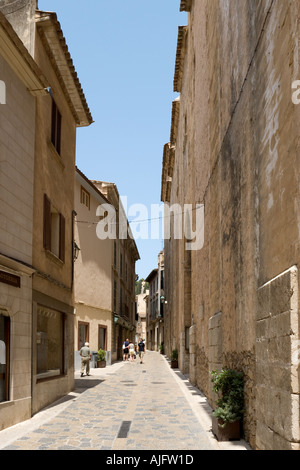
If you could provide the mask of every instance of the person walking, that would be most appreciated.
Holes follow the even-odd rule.
[[[128,346],[129,348],[129,341],[130,340],[126,339],[123,344],[123,361],[128,361],[128,357],[129,351]]]
[[[141,338],[138,344],[138,351],[141,365],[143,363],[143,359],[145,352],[145,344]]]
[[[86,341],[85,346],[82,347],[80,351],[81,361],[81,377],[83,377],[85,369],[86,369],[86,375],[89,376],[90,374],[90,367],[91,353],[88,341],[87,343]]]
[[[130,362],[133,362],[135,351],[135,347],[132,341],[131,341],[129,345],[129,352],[130,358]]]

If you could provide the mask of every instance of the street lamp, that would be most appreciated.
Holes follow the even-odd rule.
[[[73,258],[75,262],[78,258],[80,250],[81,251],[79,247],[76,242],[74,242],[73,251]]]

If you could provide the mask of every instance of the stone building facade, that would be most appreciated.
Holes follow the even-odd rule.
[[[140,339],[146,340],[147,322],[147,298],[149,294],[149,290],[146,287],[147,285],[145,281],[141,281],[141,292],[136,295],[136,334],[135,343],[138,343]]]
[[[33,199],[35,143],[36,96],[44,97],[47,93],[44,89],[47,85],[42,73],[4,15],[0,11],[0,78],[4,90],[0,107],[0,430],[31,417],[31,364],[32,342],[31,336],[32,326],[32,277],[35,271],[32,265]],[[34,92],[28,90],[40,90]]]
[[[159,351],[164,342],[164,314],[165,308],[164,285],[164,251],[161,251],[158,256],[158,261],[157,268],[153,269],[146,279],[146,282],[149,283],[149,292],[147,295],[147,317],[146,315],[147,333],[146,344],[148,349],[154,351]]]
[[[33,193],[32,218],[33,231],[27,233],[28,245],[32,248],[30,264],[34,269],[31,281],[31,291],[32,309],[27,312],[30,316],[30,372],[27,376],[30,383],[31,415],[72,390],[74,383],[74,302],[73,279],[74,204],[76,128],[92,124],[92,118],[56,14],[38,10],[36,0],[0,0],[0,8],[16,32],[31,58],[36,63],[47,82],[28,88],[36,92],[43,92],[44,96],[37,96],[36,101],[28,104],[28,119],[35,119],[29,130],[25,125],[21,131],[27,138],[27,148],[31,145],[34,150],[34,169],[33,178],[30,182]],[[24,205],[25,193],[20,196]]]
[[[80,368],[80,360],[79,351],[86,341],[90,343],[91,350],[96,352],[101,348],[107,352],[107,363],[111,363],[113,318],[112,299],[113,284],[112,280],[113,240],[101,240],[97,237],[96,226],[99,219],[97,212],[98,206],[110,203],[94,185],[77,167],[76,169],[75,196],[75,209],[76,213],[75,224],[75,242],[79,250],[74,267],[74,283],[76,316],[75,317],[75,350],[76,368]]]
[[[139,257],[135,242],[128,236],[124,241],[117,238],[103,237],[97,231],[97,225],[106,214],[107,209],[114,207],[108,196],[116,205],[119,197],[116,185],[100,182],[91,181],[76,167],[75,206],[76,213],[75,226],[75,242],[80,249],[78,258],[75,263],[75,305],[76,309],[75,330],[75,355],[78,356],[78,352],[83,345],[85,341],[89,341],[91,350],[95,352],[101,348],[106,351],[107,365],[122,357],[122,345],[126,338],[135,339],[135,263]]]
[[[299,23],[300,3],[281,0],[250,1],[246,0],[182,0],[179,8],[188,12],[188,25],[179,28],[174,81],[174,91],[181,95],[173,102],[170,142],[164,147],[161,198],[167,204],[192,204],[195,214],[199,205],[204,206],[204,218],[197,230],[204,230],[204,245],[198,250],[186,250],[186,238],[178,239],[171,235],[165,242],[166,311],[165,316],[165,350],[169,356],[172,349],[179,349],[179,366],[208,397],[213,406],[214,398],[211,387],[210,372],[221,367],[229,367],[243,371],[245,380],[245,400],[244,435],[254,449],[300,449],[299,298],[299,242],[300,198],[299,133],[298,126],[300,110],[292,101],[292,83],[300,77]],[[190,341],[185,341],[188,331]]]
[[[135,266],[140,257],[137,246],[130,228],[126,213],[120,196],[117,187],[115,183],[91,180],[93,184],[108,201],[109,205],[104,207],[98,220],[101,218],[107,222],[107,229],[111,231],[108,241],[110,261],[106,275],[109,276],[109,289],[102,294],[107,300],[110,306],[112,326],[111,329],[111,361],[122,359],[123,355],[122,345],[127,338],[132,341],[135,341],[136,331],[136,306],[135,285],[136,277]]]

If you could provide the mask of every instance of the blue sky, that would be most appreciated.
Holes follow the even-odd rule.
[[[178,30],[178,26],[187,24],[186,13],[179,12],[180,0],[85,0],[38,0],[39,10],[56,11],[78,75],[95,122],[88,128],[79,129],[77,135],[77,150],[76,163],[80,170],[90,179],[114,182],[117,186],[121,196],[126,196],[129,208],[136,204],[142,204],[146,206],[149,218],[151,218],[151,204],[160,204],[161,176],[163,147],[170,137],[171,112],[172,102],[178,95],[173,92],[173,83]],[[157,265],[158,253],[163,247],[163,240],[150,240],[150,222],[146,222],[149,232],[149,240],[136,240],[141,259],[136,266],[136,271],[139,276],[145,278]],[[146,230],[135,222],[131,226],[134,231]],[[136,220],[138,214],[133,214],[128,220]]]

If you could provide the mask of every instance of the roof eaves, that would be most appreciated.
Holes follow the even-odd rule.
[[[181,0],[180,6],[180,10],[181,12],[184,11],[190,12],[191,10],[192,4],[192,0]]]
[[[157,275],[158,271],[157,267],[156,269],[153,269],[152,271],[145,280],[147,282],[151,282],[152,279]]]
[[[41,37],[42,41],[56,73],[60,81],[61,85],[78,127],[88,126],[94,122],[78,77],[65,39],[59,22],[56,13],[37,10],[36,15],[37,28]]]
[[[161,179],[161,201],[164,202],[169,202],[167,199],[166,190],[167,178],[168,158],[168,150],[169,144],[165,144],[164,146],[163,153],[162,176]]]
[[[175,148],[169,143],[164,145],[163,160],[163,164],[161,184],[161,201],[165,203],[170,203],[173,174],[175,157]]]
[[[177,51],[176,54],[175,69],[173,87],[173,92],[181,92],[183,72],[183,68],[185,55],[186,45],[186,39],[188,28],[188,26],[179,26],[178,31]]]
[[[48,83],[42,72],[14,30],[10,23],[2,12],[0,12],[0,52],[28,89],[31,94],[35,96],[43,95],[47,94]]]
[[[92,184],[96,186],[101,188],[102,185],[106,186],[107,188],[112,190],[113,196],[108,191],[107,196],[107,200],[108,198],[110,204],[114,206],[119,211],[119,217],[126,219],[127,229],[127,236],[129,235],[128,239],[131,241],[133,247],[135,260],[140,260],[140,255],[138,250],[137,245],[131,230],[129,221],[128,220],[126,212],[123,206],[122,199],[119,194],[119,192],[116,184],[111,182],[105,182],[97,180],[91,180]],[[117,204],[116,202],[117,199]]]
[[[92,181],[88,179],[86,175],[76,166],[76,171],[79,176],[98,194],[107,204],[110,204],[110,202],[100,190],[94,185]]]
[[[176,145],[178,129],[179,116],[180,112],[180,96],[172,102],[172,116],[171,123],[170,142],[173,147],[174,146]]]

